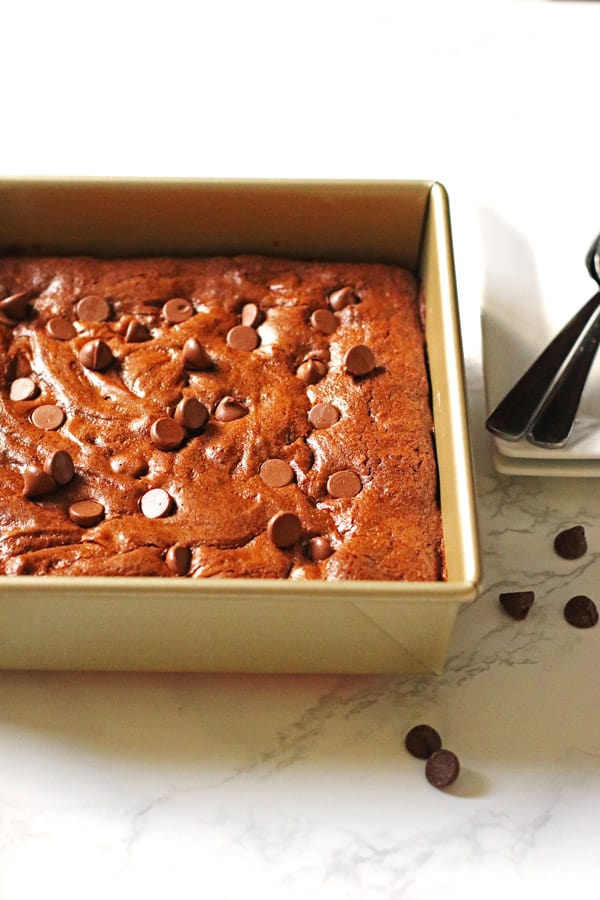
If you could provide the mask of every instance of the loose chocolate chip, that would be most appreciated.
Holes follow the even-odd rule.
[[[178,449],[184,441],[185,435],[184,430],[180,424],[173,419],[166,417],[162,417],[153,422],[150,431],[150,437],[153,444],[159,449],[165,451],[170,451]]]
[[[335,314],[328,310],[324,309],[318,309],[311,314],[310,321],[311,325],[318,331],[329,336],[334,333],[338,326],[339,322]]]
[[[145,493],[141,498],[140,503],[141,510],[144,516],[152,519],[166,517],[171,510],[173,501],[170,495],[164,490],[160,488],[153,488]]]
[[[56,482],[52,477],[37,466],[28,466],[23,473],[23,496],[28,497],[32,497],[41,496],[50,493],[56,489]]]
[[[77,336],[77,332],[73,324],[65,318],[60,316],[56,316],[49,319],[46,325],[46,330],[50,337],[56,340],[63,341],[67,341]]]
[[[207,423],[209,416],[209,412],[205,405],[195,398],[191,397],[189,398],[184,398],[178,403],[174,413],[174,418],[176,422],[188,431],[193,433],[201,431]]]
[[[217,404],[214,415],[216,420],[223,422],[230,422],[245,416],[248,412],[248,408],[240,401],[230,396],[226,396]]]
[[[366,375],[373,371],[376,364],[375,357],[370,348],[364,345],[356,345],[346,352],[344,359],[344,365],[346,372],[353,375],[360,376]]]
[[[357,495],[361,491],[362,485],[360,478],[353,470],[342,470],[335,473],[328,478],[327,485],[327,490],[330,496],[337,499],[344,498],[351,498]]]
[[[103,297],[99,295],[89,295],[82,298],[77,304],[76,310],[79,320],[91,322],[102,322],[106,321],[111,317],[112,311],[110,303]]]
[[[346,286],[331,293],[328,298],[331,308],[336,311],[339,311],[350,305],[357,303],[359,299],[352,289]]]
[[[564,616],[567,622],[571,625],[578,628],[589,628],[596,625],[599,617],[596,605],[590,598],[584,595],[578,595],[571,598],[564,607]]]
[[[10,319],[18,321],[23,320],[26,316],[29,304],[28,297],[28,292],[24,291],[14,294],[0,301],[0,311]]]
[[[68,512],[69,517],[73,523],[84,528],[92,527],[97,524],[103,519],[105,511],[104,506],[100,503],[92,499],[87,499],[75,502],[69,507]]]
[[[82,365],[89,370],[98,371],[104,371],[110,366],[114,358],[111,350],[108,344],[100,339],[94,339],[85,343],[82,347],[79,353],[79,359]]]
[[[15,379],[11,384],[9,394],[11,400],[16,401],[21,401],[33,399],[38,393],[39,389],[36,383],[30,377],[21,377]]]
[[[265,483],[270,487],[275,488],[286,486],[294,480],[294,471],[286,461],[276,458],[265,460],[260,468],[260,476]]]
[[[405,746],[409,753],[415,757],[421,759],[428,759],[435,752],[441,749],[442,743],[439,733],[432,727],[426,724],[419,724],[411,729],[407,734],[405,738]]]
[[[309,421],[315,428],[320,429],[329,428],[339,420],[340,414],[339,410],[333,405],[329,403],[317,403],[310,411],[308,417]]]
[[[272,543],[280,549],[286,549],[294,545],[299,539],[302,533],[302,528],[298,516],[292,513],[277,513],[268,521],[267,532],[268,536]]]
[[[56,430],[65,422],[65,413],[60,407],[50,404],[44,404],[34,409],[30,416],[31,422],[37,427],[43,430]]]
[[[228,345],[233,349],[248,352],[257,348],[259,341],[259,337],[255,329],[251,327],[243,325],[236,325],[228,332],[226,340]]]
[[[204,348],[196,338],[189,338],[184,345],[182,353],[184,367],[193,370],[204,371],[212,368],[212,360]]]
[[[444,749],[439,749],[430,755],[425,765],[425,775],[430,784],[437,788],[441,789],[447,787],[455,781],[460,771],[460,766],[458,758],[452,751]]]
[[[176,545],[169,548],[166,555],[166,563],[169,569],[177,575],[183,576],[188,573],[191,561],[191,552],[189,548],[184,546]]]
[[[61,450],[53,453],[46,461],[44,465],[44,471],[51,476],[58,485],[63,486],[69,483],[74,478],[74,466],[73,461],[70,455],[67,451]]]
[[[162,314],[169,324],[178,324],[187,320],[192,316],[194,311],[193,306],[187,299],[181,298],[173,298],[165,303],[162,308]]]
[[[128,323],[125,335],[125,341],[128,343],[140,343],[151,339],[151,332],[144,323],[134,319]]]
[[[308,544],[308,554],[310,559],[314,562],[319,562],[324,560],[332,554],[333,550],[329,541],[325,538],[320,536],[311,538]]]
[[[556,535],[554,542],[554,548],[557,554],[563,558],[568,560],[577,559],[583,556],[587,550],[587,542],[584,527],[577,525],[562,531]]]
[[[301,364],[296,371],[296,376],[306,384],[310,385],[315,384],[321,380],[325,375],[327,371],[326,365],[320,360],[311,358]]]
[[[516,620],[524,620],[528,614],[535,598],[534,591],[519,591],[517,592],[508,592],[499,594],[499,601],[509,615]]]
[[[241,324],[248,327],[255,328],[264,320],[264,315],[257,305],[253,303],[247,303],[242,307],[241,314]]]

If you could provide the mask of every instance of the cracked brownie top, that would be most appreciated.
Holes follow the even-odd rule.
[[[0,472],[3,500],[0,506],[0,573],[15,574],[247,576],[283,578],[440,580],[444,577],[442,534],[424,342],[415,277],[401,268],[376,264],[318,263],[252,256],[232,258],[99,260],[88,258],[0,258]]]

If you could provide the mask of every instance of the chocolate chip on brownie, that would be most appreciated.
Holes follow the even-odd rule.
[[[43,430],[56,430],[65,422],[65,412],[59,407],[52,404],[43,404],[33,410],[30,416],[31,422],[37,427]]]
[[[184,441],[185,435],[183,427],[176,421],[168,417],[162,417],[153,422],[150,431],[150,437],[153,444],[159,449],[163,451],[172,451],[178,449]]]
[[[524,620],[528,614],[531,607],[535,599],[535,595],[533,591],[518,591],[514,592],[507,592],[499,594],[499,601],[507,613],[515,620]]]
[[[289,485],[294,479],[294,472],[292,468],[286,461],[276,458],[265,460],[260,468],[260,477],[269,487],[276,488],[280,488]]]
[[[302,532],[302,527],[299,519],[297,515],[293,513],[277,513],[269,521],[267,528],[267,534],[272,543],[280,549],[286,549],[294,545],[300,539]]]
[[[54,316],[47,321],[46,326],[46,331],[51,338],[61,341],[67,341],[77,336],[77,332],[72,322],[61,316]]]
[[[23,496],[30,498],[44,495],[50,493],[55,490],[57,486],[55,481],[52,477],[37,466],[28,466],[23,473]]]
[[[593,600],[585,595],[578,595],[571,598],[564,607],[564,616],[567,622],[571,625],[578,628],[589,628],[596,625],[599,617],[597,607]]]
[[[325,309],[316,309],[310,317],[310,323],[314,329],[326,335],[330,335],[334,333],[339,325],[339,321],[336,315],[330,311]]]
[[[37,396],[39,389],[36,383],[30,377],[26,376],[24,377],[16,378],[11,384],[9,394],[11,400],[18,401],[30,400]]]
[[[182,576],[188,573],[191,561],[191,551],[188,546],[174,545],[169,548],[166,554],[166,563],[169,569],[176,575]]]
[[[0,301],[0,312],[10,319],[18,321],[23,320],[26,316],[29,305],[28,292],[22,291],[11,295]]]
[[[327,402],[315,404],[310,411],[308,415],[308,419],[313,426],[318,429],[322,429],[329,428],[339,420],[340,416],[339,410],[332,404]]]
[[[153,488],[146,492],[140,499],[140,508],[144,516],[151,519],[164,517],[168,515],[172,508],[173,504],[173,499],[164,489],[158,488]]]
[[[79,353],[79,359],[82,365],[86,368],[93,371],[104,371],[110,366],[114,358],[111,350],[108,344],[104,341],[100,339],[95,339],[85,343],[82,347]]]
[[[237,325],[229,330],[226,340],[229,347],[233,349],[246,352],[250,352],[257,348],[259,341],[259,337],[255,329],[249,326],[243,325]]]
[[[407,734],[405,738],[405,746],[409,753],[415,757],[421,759],[427,759],[435,752],[441,749],[442,743],[439,733],[432,727],[426,724],[420,724],[413,727]]]
[[[106,322],[111,316],[112,312],[112,308],[110,304],[104,297],[95,294],[91,294],[82,298],[77,304],[76,310],[79,321],[98,322]]]
[[[88,499],[75,502],[69,507],[68,512],[69,517],[75,524],[85,528],[92,527],[100,522],[104,516],[105,511],[103,505],[97,501],[92,499]]]
[[[559,532],[556,536],[554,542],[554,548],[557,554],[563,558],[571,560],[580,558],[587,552],[587,543],[584,526],[577,525]]]
[[[327,367],[321,360],[311,358],[300,364],[296,371],[296,376],[306,384],[310,385],[318,383],[327,373]]]
[[[243,305],[241,312],[241,324],[248,327],[255,328],[264,320],[264,314],[255,303],[250,302]]]
[[[212,366],[212,361],[206,350],[196,338],[189,338],[184,344],[182,352],[183,363],[185,368],[193,370],[202,371],[209,370]]]
[[[196,433],[201,431],[207,423],[209,416],[209,412],[205,405],[195,398],[190,397],[181,399],[176,407],[174,414],[175,421],[189,432]]]
[[[369,374],[375,369],[376,363],[375,357],[371,349],[364,345],[356,345],[346,352],[344,359],[344,368],[347,373],[357,376],[363,376]]]
[[[66,451],[60,450],[54,452],[49,456],[44,464],[44,471],[49,474],[53,478],[57,485],[63,486],[71,482],[74,476],[74,465],[71,455]]]
[[[179,324],[187,320],[192,316],[194,311],[193,306],[187,299],[181,298],[173,298],[166,302],[162,308],[162,315],[169,324]]]
[[[362,489],[362,484],[358,475],[353,470],[342,470],[335,473],[328,478],[327,485],[327,492],[333,499],[351,498],[357,495]]]

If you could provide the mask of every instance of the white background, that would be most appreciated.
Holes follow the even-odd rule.
[[[373,0],[367,2],[172,3],[5,3],[0,14],[0,174],[396,178],[437,178],[450,190],[472,418],[485,575],[484,594],[460,619],[447,669],[442,677],[370,679],[6,674],[0,675],[0,900],[95,898],[317,898],[355,900],[437,897],[560,896],[584,879],[598,883],[600,825],[599,629],[580,634],[564,624],[560,613],[567,595],[594,592],[597,584],[600,504],[593,480],[504,478],[493,473],[483,421],[480,334],[480,306],[510,304],[515,334],[530,330],[533,303],[536,325],[524,345],[550,332],[591,293],[582,258],[600,223],[598,110],[600,3],[567,0]],[[420,765],[406,756],[401,743],[406,729],[423,718],[438,726],[464,763],[456,791],[442,795],[425,784]],[[562,563],[551,552],[555,531],[576,521],[586,525],[591,551],[580,565]],[[536,607],[525,625],[517,626],[498,610],[497,593],[526,586],[536,589]]]

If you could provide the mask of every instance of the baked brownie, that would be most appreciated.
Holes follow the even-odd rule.
[[[442,535],[424,343],[415,277],[397,266],[317,263],[242,255],[236,258],[99,260],[90,258],[0,258],[0,472],[3,500],[0,506],[0,572],[5,574],[162,576],[433,580],[444,579]]]

